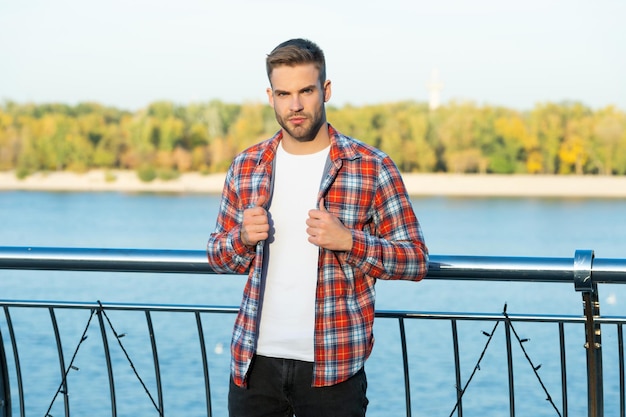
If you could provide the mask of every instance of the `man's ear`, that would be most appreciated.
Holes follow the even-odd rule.
[[[273,91],[269,86],[266,90],[266,91],[268,97],[268,101],[271,107],[274,108]]]
[[[324,83],[323,89],[324,93],[324,102],[328,102],[330,99],[332,94],[331,89],[331,82],[330,80],[326,80]]]

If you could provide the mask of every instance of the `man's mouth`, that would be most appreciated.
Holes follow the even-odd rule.
[[[296,124],[294,125],[299,125],[304,123],[306,119],[305,117],[295,116],[297,117],[292,117],[289,119],[291,123]]]

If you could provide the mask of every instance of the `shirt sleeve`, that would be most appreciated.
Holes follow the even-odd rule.
[[[242,241],[240,232],[243,215],[243,208],[240,203],[242,200],[238,194],[236,184],[236,166],[234,163],[227,173],[216,224],[215,230],[210,236],[207,245],[207,256],[209,264],[216,272],[242,274],[247,272],[255,255],[254,248],[247,247]]]
[[[386,157],[382,162],[381,169],[373,203],[373,216],[374,227],[370,230],[352,230],[353,248],[346,255],[346,261],[367,275],[379,279],[400,279],[418,281],[426,276],[428,268],[428,251],[419,222],[415,214],[403,181],[398,169],[390,158]]]

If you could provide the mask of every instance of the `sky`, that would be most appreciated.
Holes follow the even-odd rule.
[[[134,111],[162,99],[183,105],[216,99],[231,103],[266,102],[265,56],[281,41],[301,36],[315,42],[325,51],[328,77],[332,83],[331,104],[338,106],[375,104],[407,100],[428,102],[433,71],[439,73],[441,103],[470,101],[478,105],[502,106],[527,111],[544,102],[576,101],[597,110],[613,104],[626,111],[626,0],[533,0],[515,1],[493,0],[382,0],[320,0],[312,2],[273,0],[0,0],[0,101],[75,104],[88,101]]]

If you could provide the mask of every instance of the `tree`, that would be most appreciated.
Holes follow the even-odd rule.
[[[566,128],[566,135],[559,148],[559,157],[560,161],[559,170],[559,174],[565,174],[574,173],[581,176],[584,172],[584,168],[589,159],[589,142],[585,138],[589,138],[590,124],[590,120],[586,118],[584,119],[571,119],[567,121]]]
[[[474,172],[486,172],[487,159],[483,156],[477,139],[474,135],[475,127],[476,106],[472,103],[453,103],[448,107],[440,107],[437,111],[437,120],[434,127],[435,135],[441,146],[440,153],[444,170],[457,173]]]
[[[424,103],[402,102],[360,106],[327,107],[328,120],[340,131],[379,148],[391,156],[403,172],[448,172],[582,174],[626,175],[626,114],[613,106],[594,111],[577,102],[544,103],[525,113],[501,107],[477,106],[472,103],[452,103],[431,112]],[[94,103],[81,103],[75,106],[58,103],[34,104],[5,101],[0,107],[0,170],[16,169],[20,176],[43,170],[84,170],[92,168],[142,169],[144,177],[167,176],[190,170],[205,172],[224,172],[236,153],[256,142],[270,137],[279,128],[272,108],[268,104],[250,103],[239,105],[214,100],[207,103],[194,103],[184,107],[165,101],[152,103],[146,108],[132,113]]]
[[[544,165],[542,173],[553,174],[557,173],[559,157],[558,154],[561,142],[564,136],[564,123],[561,109],[557,105],[548,103],[536,106],[530,115],[530,123],[531,135],[537,138],[540,144],[541,154],[541,159]]]
[[[608,175],[625,172],[626,167],[622,167],[621,172],[620,171],[620,155],[624,154],[624,141],[626,141],[626,116],[621,112],[611,106],[599,111],[594,119],[593,126],[593,158],[595,167],[601,174]]]
[[[5,113],[0,108],[0,171],[13,169],[15,167],[19,153],[19,148],[18,133],[14,122],[14,118],[12,115]]]
[[[529,133],[525,123],[519,114],[512,113],[506,116],[501,116],[496,119],[494,123],[494,130],[496,134],[496,146],[490,158],[490,166],[493,172],[502,173],[539,172],[541,167],[536,165],[537,160],[531,160],[530,164],[527,155],[534,153],[539,154],[537,139]]]
[[[427,140],[428,125],[429,121],[427,115],[425,106],[420,107],[411,102],[405,102],[392,107],[387,111],[385,116],[373,119],[380,132],[380,148],[392,158],[403,172],[428,172],[432,170],[436,163],[435,151]]]
[[[242,106],[238,117],[231,125],[227,135],[228,140],[234,152],[229,158],[234,157],[234,153],[239,152],[261,140],[266,138],[264,114],[263,109],[264,105],[256,103],[249,103]]]

